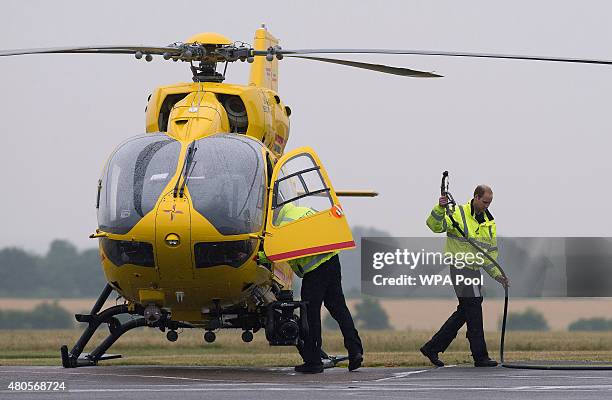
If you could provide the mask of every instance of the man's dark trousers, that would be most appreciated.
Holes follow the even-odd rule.
[[[437,353],[444,352],[455,338],[460,328],[467,322],[467,335],[474,360],[481,360],[489,358],[484,336],[482,310],[482,304],[483,298],[480,293],[481,285],[475,286],[456,284],[456,279],[457,275],[462,275],[467,278],[474,278],[481,277],[480,271],[473,270],[468,268],[458,269],[451,266],[451,276],[459,303],[456,310],[442,326],[438,332],[423,346],[429,353]]]
[[[341,267],[338,255],[335,255],[312,271],[305,274],[302,280],[301,293],[301,300],[308,301],[307,310],[307,317],[309,328],[309,334],[304,339],[304,345],[300,352],[306,364],[313,365],[321,365],[321,347],[322,343],[321,332],[321,307],[323,303],[332,316],[338,323],[344,338],[344,345],[350,356],[363,352],[362,344],[351,315],[346,303],[341,284]]]

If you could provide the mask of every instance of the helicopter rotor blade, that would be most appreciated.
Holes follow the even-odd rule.
[[[375,64],[353,61],[337,59],[294,55],[287,55],[287,57],[297,58],[330,63],[348,66],[363,69],[402,76],[419,77],[428,78],[443,77],[442,76],[434,73],[421,71],[398,67],[396,67],[380,64]]]
[[[436,56],[459,57],[484,58],[501,59],[510,59],[534,61],[550,61],[555,62],[578,63],[612,65],[612,60],[585,59],[581,58],[558,57],[519,55],[513,55],[486,53],[456,52],[421,50],[404,50],[382,49],[301,49],[295,50],[275,49],[275,53],[283,56],[313,54],[378,54],[401,55],[423,55]]]
[[[612,65],[612,60],[559,57],[460,52],[421,50],[367,49],[307,49],[287,50],[277,46],[264,50],[255,50],[249,47],[232,45],[219,47],[209,54],[205,44],[177,42],[164,47],[132,45],[121,46],[115,45],[105,46],[81,46],[6,50],[0,52],[0,57],[6,56],[40,54],[134,54],[138,60],[144,56],[146,61],[151,61],[154,55],[160,55],[166,60],[181,61],[222,62],[247,61],[252,62],[255,56],[265,56],[269,62],[275,57],[281,60],[284,56],[342,65],[396,75],[415,77],[442,77],[435,73],[415,70],[381,64],[376,64],[325,57],[309,56],[313,54],[375,54],[398,55],[417,55],[503,59],[591,64]]]
[[[336,196],[341,197],[376,197],[380,194],[378,192],[371,190],[335,190]],[[325,191],[326,192],[321,192],[314,194],[310,194],[310,196],[321,197],[327,197],[329,192]],[[297,191],[296,195],[301,196],[308,194],[303,191]]]
[[[340,197],[377,197],[379,193],[375,191],[371,190],[336,190],[336,195]]]
[[[109,46],[98,46],[68,47],[41,48],[8,50],[4,51],[0,51],[0,56],[26,55],[35,54],[77,54],[84,53],[107,54],[134,54],[138,52],[145,54],[150,54],[163,55],[167,53],[173,56],[180,56],[182,52],[182,49],[175,47],[162,47],[140,46],[134,46],[130,45],[126,46],[120,46],[113,45]]]

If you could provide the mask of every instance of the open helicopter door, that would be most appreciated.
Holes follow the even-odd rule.
[[[282,261],[339,250],[354,248],[355,244],[346,218],[331,184],[328,176],[315,152],[310,147],[302,147],[286,154],[277,162],[272,174],[268,205],[264,244],[264,250],[268,258],[273,261]],[[299,219],[295,219],[295,215],[302,215]]]

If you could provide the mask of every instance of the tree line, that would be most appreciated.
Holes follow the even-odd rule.
[[[0,250],[0,297],[18,297],[23,298],[40,297],[63,298],[97,297],[106,282],[100,262],[97,248],[80,251],[70,242],[63,240],[55,240],[51,244],[47,254],[40,255],[15,247],[11,247]]]
[[[93,248],[80,251],[71,242],[64,240],[54,240],[46,254],[41,255],[16,247],[7,247],[0,250],[0,297],[39,298],[64,298],[97,297],[106,282],[99,259],[98,248]],[[359,241],[362,236],[385,236],[389,233],[369,228],[355,227],[353,232],[358,248],[348,252],[341,252],[343,267],[343,285],[346,292],[358,297],[360,293],[360,262]],[[299,284],[297,288],[299,294]]]
[[[38,304],[32,311],[10,310],[0,310],[0,329],[65,329],[74,327],[76,323],[73,314],[60,306],[56,303],[45,303]]]

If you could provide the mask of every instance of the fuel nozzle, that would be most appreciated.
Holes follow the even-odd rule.
[[[446,197],[448,200],[446,207],[446,211],[448,215],[453,215],[456,203],[452,195],[449,191],[449,172],[445,170],[442,174],[441,191],[441,195]]]

